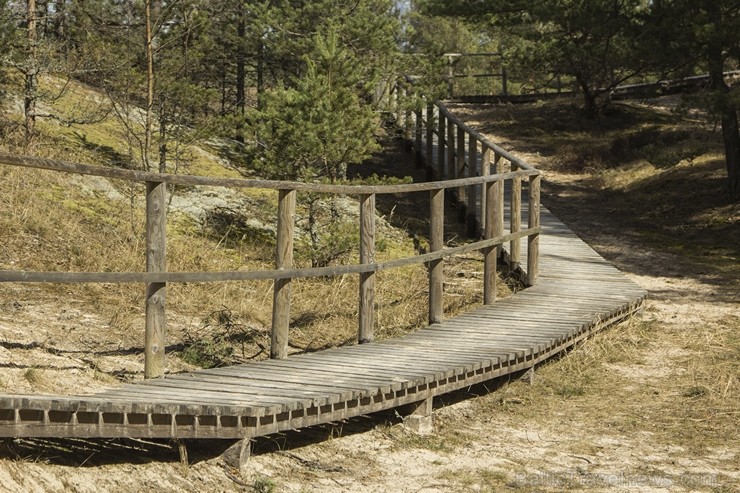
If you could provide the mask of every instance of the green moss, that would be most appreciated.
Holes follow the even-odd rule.
[[[61,201],[62,207],[69,211],[80,215],[83,219],[99,224],[115,227],[120,225],[121,221],[118,215],[119,211],[111,202],[103,199],[87,198],[68,199],[70,198]]]

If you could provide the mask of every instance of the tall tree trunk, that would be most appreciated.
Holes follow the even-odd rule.
[[[728,176],[728,189],[731,201],[736,202],[740,200],[740,129],[738,123],[737,110],[731,109],[723,114],[722,121],[722,127],[725,150],[726,164]]]
[[[596,97],[593,91],[587,82],[579,77],[577,77],[578,83],[581,87],[584,103],[584,114],[586,118],[591,119],[596,118],[598,112],[597,110]]]
[[[32,143],[35,131],[36,113],[36,106],[38,75],[37,46],[38,42],[37,25],[36,0],[27,0],[27,30],[28,58],[25,70],[24,105],[25,129],[25,144],[28,148]]]
[[[724,97],[718,97],[719,106],[716,110],[720,113],[728,180],[728,191],[732,202],[740,200],[740,129],[738,123],[737,107]],[[707,51],[711,90],[722,96],[726,95],[730,89],[724,79],[724,59],[721,41],[714,37],[709,43]],[[710,2],[710,18],[715,25],[721,25],[721,12],[718,6]]]
[[[153,41],[152,18],[152,0],[145,0],[146,47],[147,73],[147,102],[145,120],[145,139],[143,153],[144,166],[147,171],[151,170],[149,158],[149,152],[152,140],[153,122],[154,86],[154,52]]]
[[[264,77],[265,65],[265,47],[261,38],[258,42],[257,67],[256,79],[257,91],[257,103],[259,111],[263,109],[263,97],[265,89]]]
[[[244,130],[242,120],[246,112],[246,97],[245,93],[246,79],[246,69],[245,65],[246,61],[245,47],[244,47],[246,28],[245,14],[242,5],[239,6],[237,29],[237,44],[236,89],[237,123],[235,131],[235,140],[244,144]]]
[[[165,97],[161,97],[159,103],[159,173],[166,173],[167,150],[168,152],[166,139],[167,135],[167,126]]]
[[[67,30],[66,7],[66,0],[56,0],[55,3],[54,31],[57,38],[64,43],[65,49],[66,51],[66,38]]]

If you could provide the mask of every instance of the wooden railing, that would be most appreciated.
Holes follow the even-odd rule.
[[[426,154],[427,163],[433,163],[434,146],[429,137],[436,129],[422,127],[425,121],[433,123],[435,110],[439,115],[440,135],[445,135],[444,124],[450,129],[448,140],[439,139],[438,181],[393,185],[363,185],[317,184],[285,181],[229,179],[154,173],[65,162],[32,157],[0,154],[0,163],[4,164],[146,183],[146,272],[56,272],[0,271],[0,282],[81,283],[141,283],[146,285],[145,378],[164,376],[164,351],[166,339],[166,287],[168,283],[240,281],[264,279],[274,280],[271,358],[287,357],[291,296],[291,281],[296,278],[356,274],[360,275],[358,342],[373,342],[375,273],[412,264],[427,264],[429,276],[429,321],[433,324],[442,320],[443,259],[448,256],[482,250],[484,255],[484,303],[493,303],[495,298],[498,249],[506,242],[511,242],[510,256],[512,262],[518,262],[521,238],[528,237],[528,282],[533,285],[537,276],[538,238],[541,231],[539,224],[539,171],[491,143],[440,106],[438,110],[430,104],[425,119],[418,115],[414,121],[416,136],[425,133],[427,137]],[[254,271],[197,272],[168,272],[166,266],[167,185],[271,189],[279,191],[275,269]],[[294,268],[293,263],[294,218],[298,191],[357,196],[360,203],[360,227],[359,264],[311,268]],[[430,253],[380,262],[375,261],[375,195],[429,191],[431,200],[430,215]],[[477,241],[452,248],[444,248],[444,190],[457,190],[459,194],[481,188],[480,208],[471,207],[483,222],[484,236]],[[483,165],[480,176],[463,172],[464,154],[454,151],[455,131],[459,139],[468,136],[470,157],[481,147]],[[529,181],[529,223],[527,229],[520,229],[521,180]],[[512,181],[510,233],[504,233],[504,181]],[[448,161],[456,166],[446,166],[443,160],[445,144],[452,151]],[[491,162],[496,166],[496,172],[491,175]]]

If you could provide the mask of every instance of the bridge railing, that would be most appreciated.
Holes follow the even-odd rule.
[[[539,228],[539,214],[541,177],[540,172],[520,158],[502,148],[452,114],[443,103],[430,103],[414,112],[413,117],[406,115],[403,125],[407,129],[406,135],[412,142],[419,162],[424,163],[434,177],[439,180],[452,180],[467,177],[482,177],[512,173],[512,177],[496,181],[491,190],[482,185],[463,186],[454,188],[454,198],[458,201],[459,219],[468,223],[468,236],[476,236],[480,228],[486,236],[498,237],[504,233],[503,216],[498,216],[498,211],[503,211],[507,190],[504,184],[508,179],[511,183],[508,188],[509,218],[509,234],[521,231],[522,207],[522,186],[525,179],[528,186],[528,228]],[[533,285],[538,274],[539,243],[538,234],[528,236],[528,253],[525,277],[528,284]],[[521,237],[510,239],[509,258],[510,267],[517,270],[521,263]],[[517,173],[523,170],[532,174]]]
[[[511,259],[517,261],[520,241],[528,237],[529,259],[528,280],[533,285],[537,275],[538,237],[541,231],[539,224],[539,172],[491,143],[440,107],[440,122],[457,129],[458,136],[469,135],[471,149],[481,143],[484,164],[492,162],[497,166],[495,174],[485,164],[482,176],[463,176],[459,166],[447,168],[438,163],[439,169],[453,171],[440,173],[438,181],[393,185],[363,185],[319,184],[284,181],[216,178],[156,173],[65,162],[33,157],[0,154],[0,163],[4,164],[146,183],[146,272],[70,272],[0,271],[0,282],[67,283],[140,283],[146,285],[145,350],[145,379],[164,376],[164,350],[166,343],[166,287],[168,283],[244,281],[266,279],[274,281],[270,356],[275,359],[287,357],[291,298],[291,281],[298,278],[356,274],[360,276],[358,342],[364,343],[373,341],[375,276],[377,272],[414,264],[427,264],[429,280],[429,322],[436,323],[443,319],[443,259],[448,256],[482,250],[484,257],[484,303],[493,303],[495,299],[498,249],[506,242],[512,242]],[[278,190],[277,245],[274,269],[266,270],[211,272],[169,272],[166,265],[167,225],[167,185],[265,189]],[[359,264],[296,269],[293,264],[293,245],[297,191],[357,196],[360,204],[360,225]],[[375,199],[378,194],[430,193],[430,253],[380,262],[375,261]],[[482,239],[452,248],[443,248],[445,190],[463,190],[477,188],[483,190],[480,215],[485,225]],[[529,181],[529,223],[527,229],[520,229],[521,180]],[[508,233],[504,233],[504,181],[512,181],[511,227]],[[506,170],[503,165],[504,159],[512,164]],[[439,147],[444,148],[445,141],[440,138]],[[447,143],[451,147],[454,139],[450,138]]]

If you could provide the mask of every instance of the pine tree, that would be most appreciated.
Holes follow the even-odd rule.
[[[336,29],[330,28],[326,34],[318,33],[313,37],[314,47],[313,52],[305,57],[306,73],[294,79],[291,87],[283,85],[266,92],[264,110],[256,113],[256,118],[260,121],[259,134],[263,151],[261,156],[270,166],[273,176],[281,178],[314,181],[326,177],[333,181],[346,179],[346,165],[362,161],[378,148],[375,137],[378,118],[372,107],[362,101],[363,73],[360,60],[347,49],[339,44],[339,36]]]

